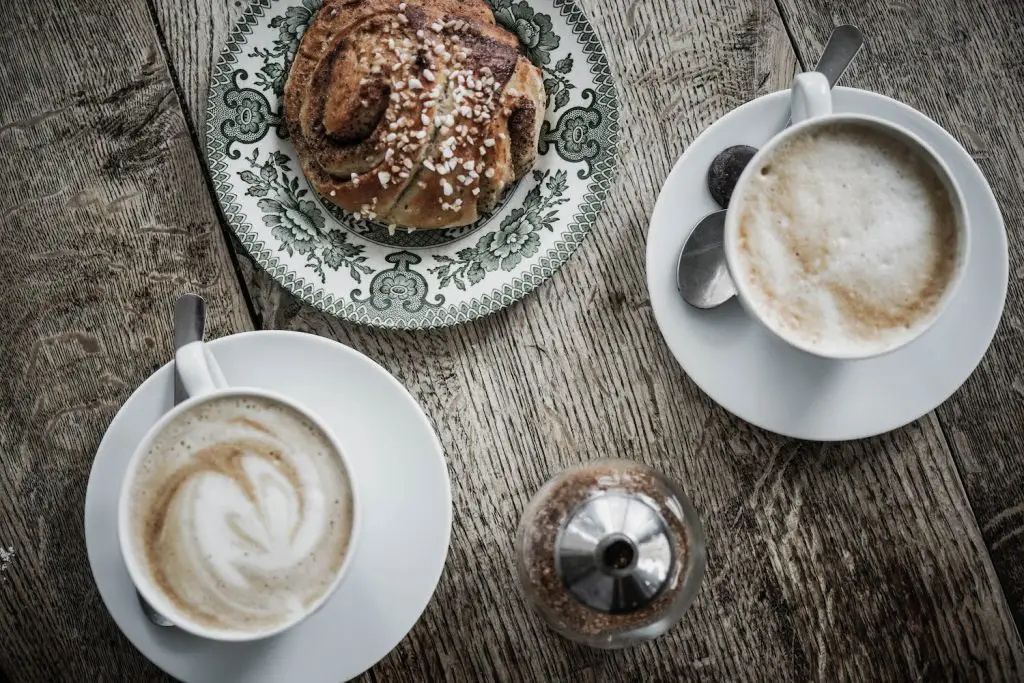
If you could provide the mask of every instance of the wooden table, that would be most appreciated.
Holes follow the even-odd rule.
[[[592,235],[568,265],[525,301],[476,323],[425,333],[387,332],[346,324],[300,303],[254,265],[230,235],[214,201],[200,143],[210,68],[244,4],[233,0],[36,0],[4,3],[0,39],[0,479],[0,681],[167,680],[118,631],[94,588],[85,553],[81,510],[93,455],[111,417],[136,386],[171,355],[171,301],[186,290],[209,299],[213,337],[255,328],[302,330],[340,340],[379,361],[413,392],[439,430],[453,479],[455,516],[450,556],[436,595],[412,634],[363,678],[370,681],[1017,680],[1024,678],[1024,648],[1016,626],[1024,621],[1024,344],[1024,170],[1024,5],[1015,0],[909,2],[892,0],[582,0],[610,58],[623,110],[622,158],[617,185]],[[852,444],[789,441],[751,427],[710,402],[678,368],[655,327],[644,280],[644,234],[660,185],[687,144],[718,116],[760,94],[786,87],[793,73],[815,61],[833,24],[859,24],[869,41],[844,82],[905,100],[943,124],[973,155],[993,185],[1011,236],[1010,291],[1002,324],[990,351],[970,380],[938,410],[894,433]],[[653,644],[609,654],[576,647],[550,633],[527,609],[512,578],[512,532],[526,503],[544,480],[567,465],[598,456],[622,456],[652,464],[682,483],[703,515],[709,543],[708,575],[684,623]]]

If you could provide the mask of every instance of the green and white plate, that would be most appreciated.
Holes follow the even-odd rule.
[[[366,221],[326,203],[305,181],[286,132],[282,115],[282,95],[290,64],[305,29],[321,0],[254,0],[233,30],[213,72],[207,112],[207,154],[216,193],[228,222],[253,257],[281,284],[308,303],[347,320],[383,327],[412,329],[446,326],[472,320],[510,305],[541,284],[571,256],[595,221],[614,179],[618,133],[618,103],[611,75],[602,47],[582,10],[571,0],[489,0],[499,23],[518,35],[526,55],[544,72],[548,100],[535,169],[513,188],[496,211],[473,225],[456,229],[389,233],[384,225]]]

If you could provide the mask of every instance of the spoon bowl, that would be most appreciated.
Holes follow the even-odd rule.
[[[716,307],[726,302],[737,293],[727,267],[723,244],[726,210],[722,209],[707,215],[699,221],[690,234],[680,254],[677,266],[677,286],[685,301],[696,308],[707,309]]]

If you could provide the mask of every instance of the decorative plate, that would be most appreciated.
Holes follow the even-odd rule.
[[[525,53],[543,71],[548,102],[535,169],[510,190],[495,212],[472,225],[455,229],[388,233],[387,226],[361,219],[324,201],[304,179],[283,123],[282,96],[291,62],[303,33],[321,0],[254,0],[233,30],[213,72],[207,112],[207,154],[215,190],[227,220],[249,252],[281,284],[308,303],[347,320],[383,327],[411,329],[448,326],[472,320],[510,305],[538,286],[569,258],[594,223],[614,179],[618,133],[618,105],[612,77],[602,48],[583,11],[571,0],[489,0],[498,22],[517,35]]]

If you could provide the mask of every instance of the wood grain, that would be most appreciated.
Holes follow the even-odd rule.
[[[30,3],[5,3],[0,39],[0,174],[0,417],[0,545],[16,552],[0,575],[0,667],[12,681],[119,681],[152,679],[160,673],[131,647],[104,609],[90,574],[83,535],[82,510],[91,461],[107,424],[133,389],[170,356],[172,301],[185,290],[201,291],[212,303],[211,335],[222,335],[251,327],[250,321],[147,8],[144,2],[90,1],[88,13],[72,0],[42,0]]]
[[[391,333],[345,324],[299,303],[240,255],[238,260],[261,324],[338,338],[381,362],[413,392],[438,428],[454,482],[455,514],[451,553],[438,592],[414,632],[364,678],[377,681],[1014,680],[1024,677],[1024,654],[942,429],[934,415],[889,435],[846,445],[791,442],[752,428],[711,403],[677,367],[654,325],[643,277],[644,234],[659,186],[686,144],[719,115],[756,95],[786,86],[797,60],[772,0],[585,0],[584,5],[608,50],[624,108],[619,181],[592,235],[569,264],[523,303],[474,324],[426,333]],[[18,550],[13,566],[0,576],[1,668],[14,680],[150,680],[160,677],[112,626],[91,583],[79,522],[91,455],[116,406],[169,351],[166,310],[174,293],[197,286],[213,301],[215,336],[248,326],[188,132],[200,130],[210,65],[241,6],[219,0],[154,0],[153,11],[135,0],[84,17],[55,0],[13,9],[0,50],[0,71],[9,87],[0,95],[0,151],[12,182],[0,191],[0,280],[2,284],[0,540]],[[709,541],[709,576],[685,622],[655,643],[618,653],[597,653],[570,644],[549,633],[523,604],[513,577],[512,534],[522,509],[544,480],[565,466],[596,457],[628,457],[651,464],[681,482],[703,514]],[[809,35],[825,37],[832,13],[786,5],[791,31],[800,10]],[[981,463],[1000,442],[963,430],[965,446],[951,438],[959,458],[973,447]],[[71,196],[89,186],[104,203],[67,206]],[[1012,415],[999,416],[1007,424],[986,437],[1010,440]],[[1001,29],[999,50],[1015,51],[1011,29]],[[171,84],[175,82],[192,124],[187,127]],[[902,20],[932,28],[918,11]],[[978,490],[995,486],[979,469]],[[171,227],[150,235],[149,224]]]
[[[434,601],[410,636],[371,672],[373,679],[391,681],[450,680],[704,680],[1014,679],[1023,671],[1021,648],[950,455],[934,416],[885,437],[848,445],[802,444],[754,430],[710,403],[676,367],[655,328],[643,282],[643,234],[660,184],[687,143],[718,116],[759,93],[785,87],[796,67],[795,56],[773,3],[731,0],[695,3],[621,1],[583,3],[608,49],[624,110],[623,160],[618,185],[592,237],[573,260],[544,287],[510,310],[461,328],[416,334],[382,332],[342,323],[300,303],[250,264],[243,271],[262,326],[307,331],[342,340],[381,362],[411,390],[439,428],[455,484],[455,522],[450,560]],[[682,481],[704,514],[710,542],[709,579],[685,624],[654,644],[623,653],[599,654],[569,644],[548,633],[523,605],[512,577],[511,535],[526,502],[549,475],[580,460],[610,455],[644,460]],[[172,61],[185,93],[207,79],[208,64]],[[178,35],[181,22],[161,21],[168,45],[195,38]],[[180,0],[157,0],[159,17],[180,16]],[[198,92],[191,113],[202,117],[203,95]],[[195,54],[216,54],[200,45]]]
[[[197,2],[169,2],[155,0],[152,4],[156,24],[162,38],[161,42],[187,118],[200,139],[205,138],[205,112],[212,66],[216,61],[233,25],[242,15],[248,3],[241,0],[204,0]]]
[[[921,12],[917,4],[884,0],[833,1],[823,0],[783,0],[784,14],[805,60],[819,53],[829,25],[849,22],[858,24],[870,41],[848,76],[846,82],[897,98],[923,111],[951,132],[971,154],[990,182],[1003,212],[1010,243],[1010,281],[1003,321],[991,348],[973,377],[936,412],[1019,628],[1024,627],[1024,490],[1024,463],[1020,458],[1021,429],[1024,422],[1024,254],[1021,244],[1024,237],[1024,172],[1017,152],[1024,147],[1024,125],[1019,114],[1024,108],[1024,4],[1010,0],[998,0],[976,3],[943,3],[942,11]]]

